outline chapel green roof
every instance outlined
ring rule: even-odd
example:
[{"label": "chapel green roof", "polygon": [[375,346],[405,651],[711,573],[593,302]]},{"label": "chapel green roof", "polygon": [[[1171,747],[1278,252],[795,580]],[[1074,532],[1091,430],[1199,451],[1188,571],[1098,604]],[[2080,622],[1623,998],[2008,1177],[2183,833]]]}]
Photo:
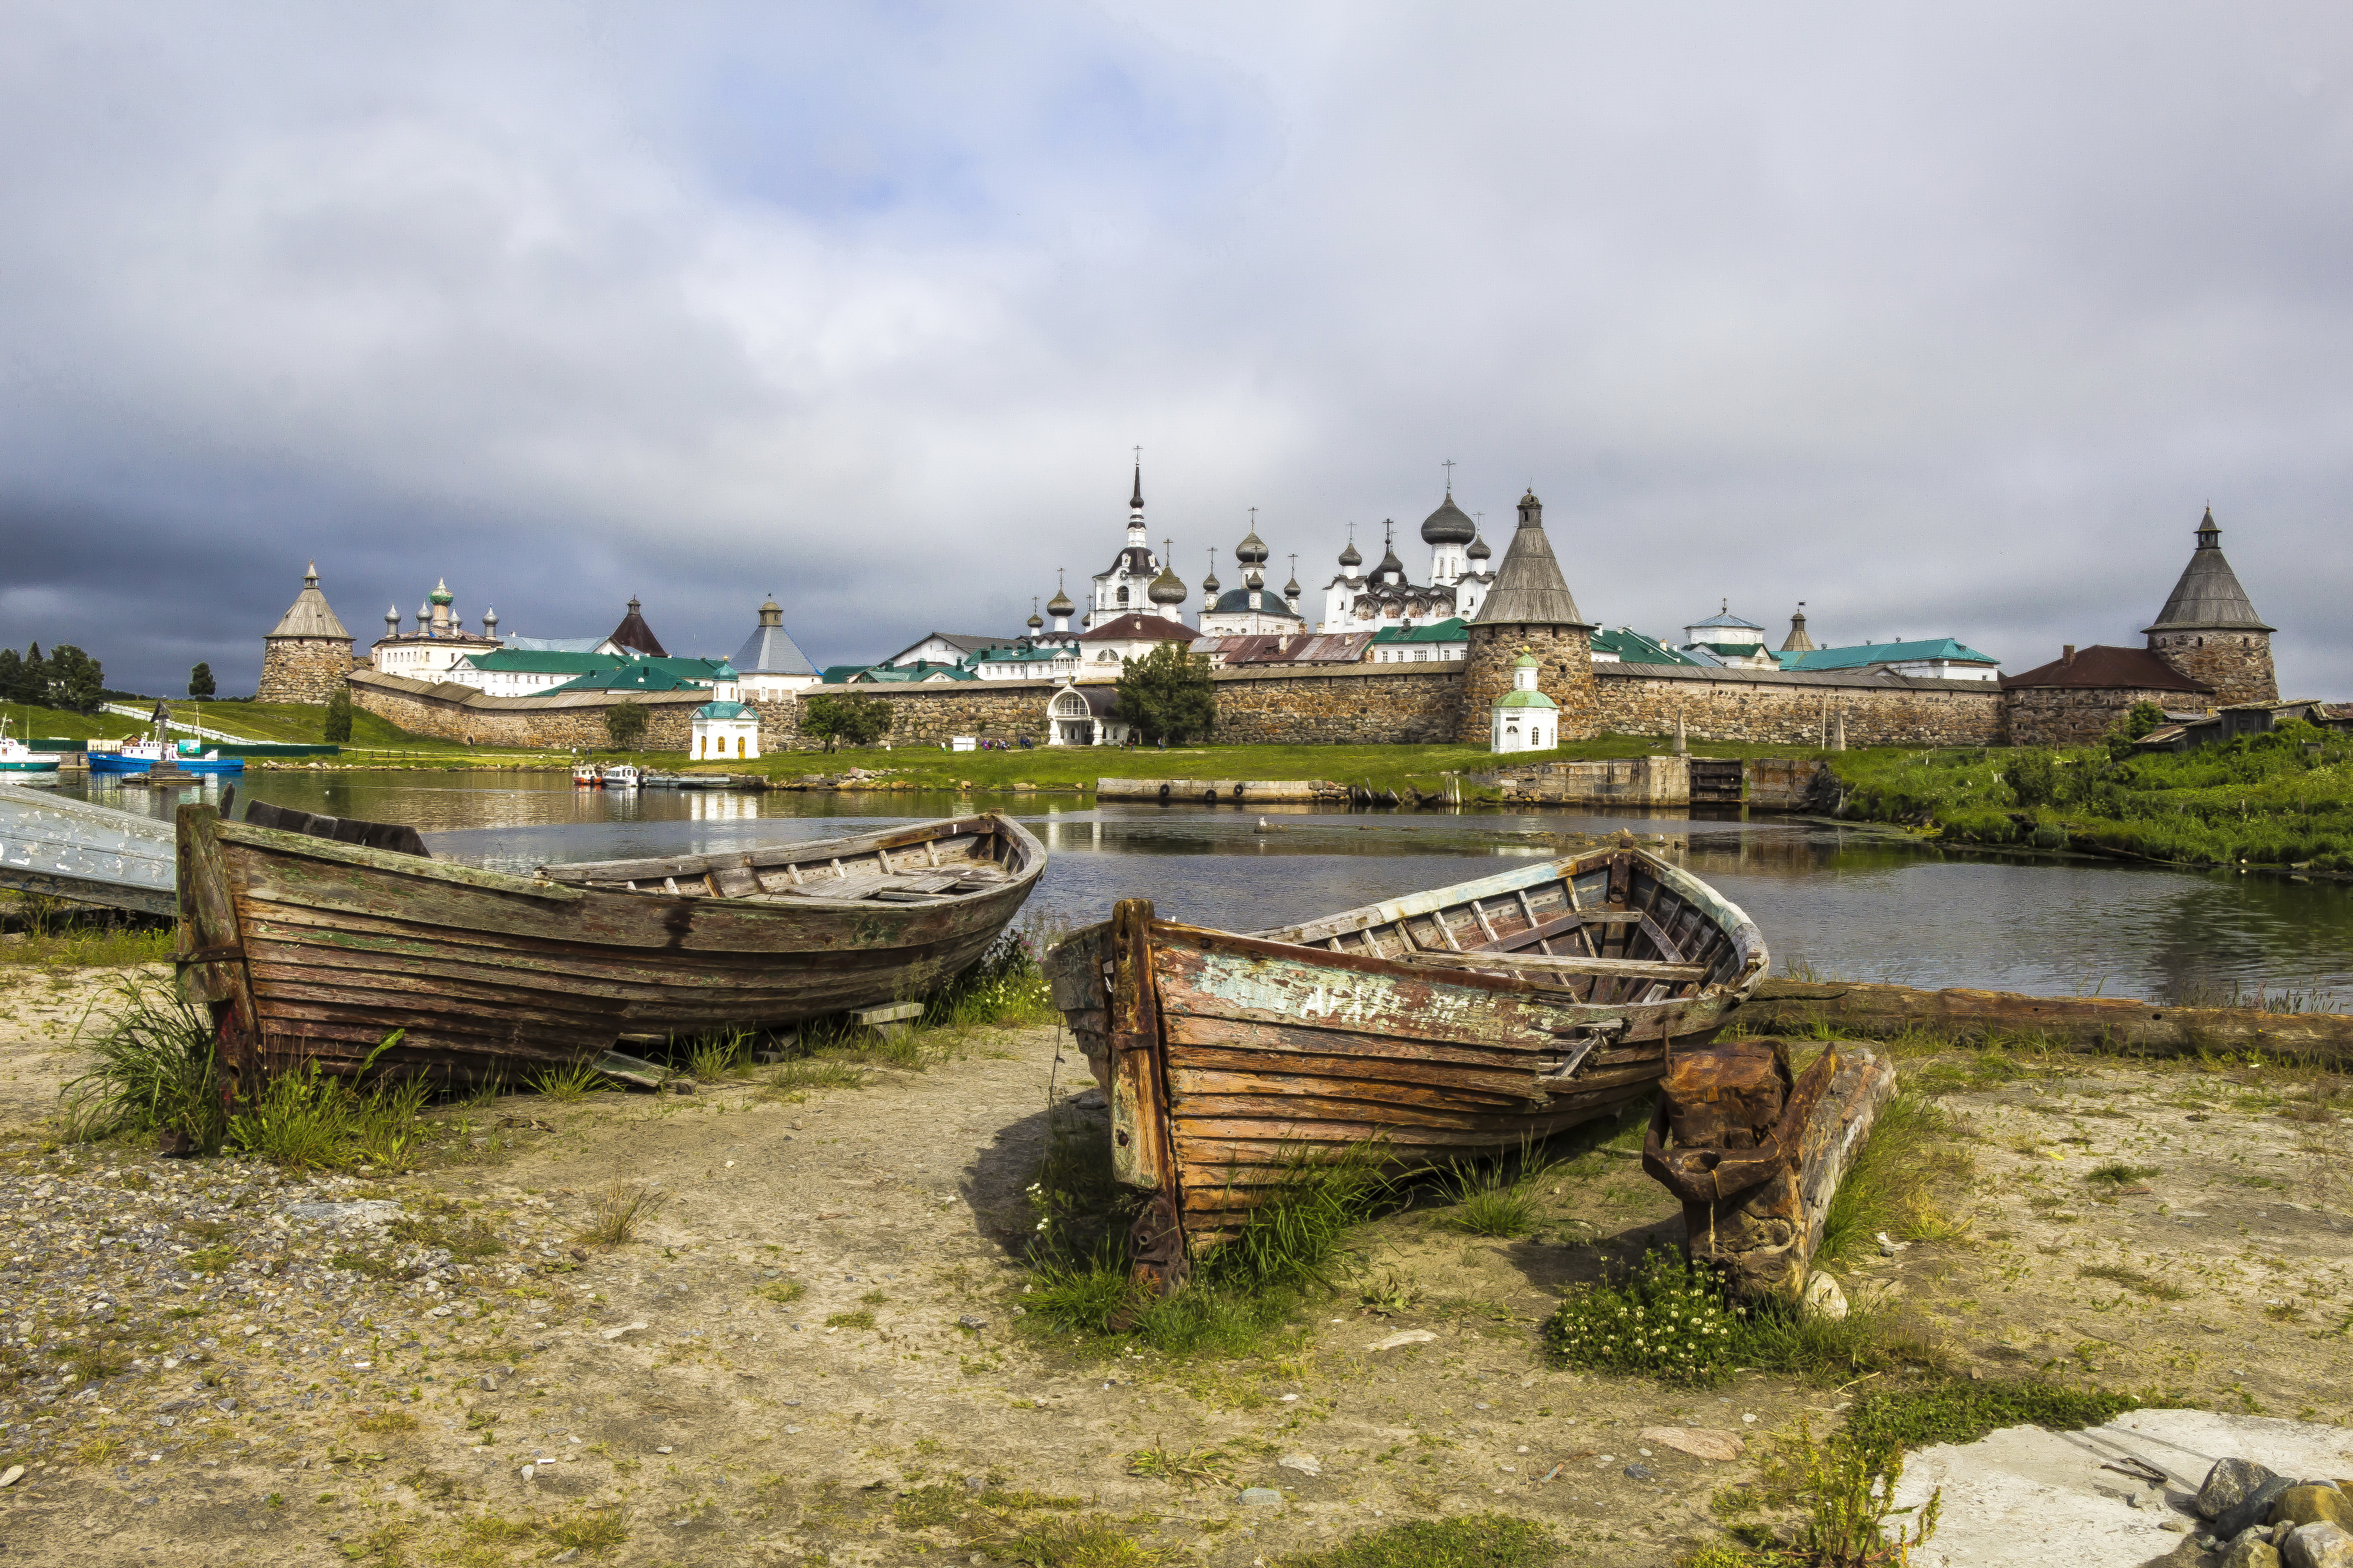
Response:
[{"label": "chapel green roof", "polygon": [[1467,641],[1467,620],[1458,616],[1419,627],[1384,627],[1375,632],[1372,640],[1375,645],[1455,642]]}]

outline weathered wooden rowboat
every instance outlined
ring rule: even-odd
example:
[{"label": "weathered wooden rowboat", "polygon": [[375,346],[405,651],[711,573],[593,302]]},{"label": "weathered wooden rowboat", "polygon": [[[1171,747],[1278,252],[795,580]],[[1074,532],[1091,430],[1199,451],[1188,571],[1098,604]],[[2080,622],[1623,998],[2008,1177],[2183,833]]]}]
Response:
[{"label": "weathered wooden rowboat", "polygon": [[374,1070],[423,1074],[458,1085],[520,1076],[605,1054],[621,1035],[789,1023],[851,1008],[919,997],[977,959],[1004,930],[1034,888],[1048,859],[1041,844],[1012,820],[992,811],[839,840],[705,855],[549,866],[524,877],[427,858],[413,832],[251,806],[243,823],[191,804],[177,813],[179,966],[187,994],[211,1005],[230,1069],[280,1071],[315,1060],[325,1072],[355,1073],[391,1031],[406,1032]]},{"label": "weathered wooden rowboat", "polygon": [[1220,1241],[1298,1160],[1368,1148],[1392,1167],[1409,1169],[1506,1150],[1617,1111],[1663,1076],[1673,1044],[1708,1039],[1767,970],[1767,948],[1749,917],[1695,877],[1627,842],[1286,927],[1242,935],[1156,920],[1148,902],[1123,901],[1113,918],[1059,942],[1047,959],[1055,996],[1109,1099],[1115,1178],[1153,1195],[1133,1235],[1139,1275],[1166,1289],[1186,1274],[1190,1248]]}]

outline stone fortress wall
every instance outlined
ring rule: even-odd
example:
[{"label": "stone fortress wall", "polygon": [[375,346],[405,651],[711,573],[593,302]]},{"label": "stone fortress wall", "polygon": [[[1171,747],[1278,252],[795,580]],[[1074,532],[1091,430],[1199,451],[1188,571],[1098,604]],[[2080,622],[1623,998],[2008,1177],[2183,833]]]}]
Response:
[{"label": "stone fortress wall", "polygon": [[266,640],[260,675],[254,697],[255,702],[325,705],[344,683],[353,668],[352,644],[348,639],[272,637]]}]

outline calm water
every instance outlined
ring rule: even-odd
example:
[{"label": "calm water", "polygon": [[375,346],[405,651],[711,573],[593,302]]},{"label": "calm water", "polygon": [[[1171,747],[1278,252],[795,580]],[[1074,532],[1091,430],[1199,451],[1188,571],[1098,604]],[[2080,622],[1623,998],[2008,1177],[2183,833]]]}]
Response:
[{"label": "calm water", "polygon": [[[1685,864],[1745,908],[1763,929],[1778,972],[1800,965],[1841,978],[2186,1001],[2261,990],[2301,991],[2335,1007],[2353,1007],[2353,890],[2342,885],[2178,872],[2077,861],[2029,862],[1946,854],[1872,832],[1763,818],[1747,821],[1595,815],[1573,810],[1329,814],[1267,809],[1049,804],[1050,797],[982,797],[1010,810],[1047,843],[1054,857],[1031,906],[1061,925],[1103,918],[1117,897],[1147,896],[1167,916],[1239,929],[1261,928],[1482,874],[1502,860],[1557,853],[1556,834],[1630,832],[1664,835]],[[287,773],[255,772],[238,787],[247,797],[321,812],[416,825],[435,852],[495,869],[523,871],[545,863],[688,853],[822,838],[971,809],[954,795],[575,790],[561,774]],[[167,814],[171,802],[99,782],[89,798]]]}]

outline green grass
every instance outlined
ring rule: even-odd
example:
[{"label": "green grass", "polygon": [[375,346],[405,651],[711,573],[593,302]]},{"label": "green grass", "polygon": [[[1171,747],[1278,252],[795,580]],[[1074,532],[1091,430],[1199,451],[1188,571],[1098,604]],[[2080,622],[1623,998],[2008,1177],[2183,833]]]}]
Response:
[{"label": "green grass", "polygon": [[2033,1379],[1989,1382],[1947,1381],[1862,1394],[1850,1410],[1843,1431],[1855,1441],[1883,1449],[1909,1449],[1937,1444],[1967,1444],[2004,1427],[2031,1424],[2056,1433],[2100,1425],[2141,1404],[2130,1394],[2072,1388]]},{"label": "green grass", "polygon": [[[1416,789],[1431,797],[1445,792],[1447,773],[1492,772],[1498,760],[1484,745],[1282,746],[1211,744],[1168,748],[1037,747],[1028,751],[943,752],[934,747],[863,748],[829,754],[795,750],[725,765],[724,771],[756,772],[771,778],[837,777],[853,768],[892,774],[875,787],[953,790],[967,780],[976,791],[1010,791],[1018,782],[1039,789],[1092,789],[1099,778],[1325,779],[1382,790]],[[1513,758],[1514,768],[1536,761],[1629,757],[1664,753],[1672,744],[1667,737],[1610,735]],[[1709,756],[1815,755],[1802,747],[1708,742]],[[1495,791],[1463,784],[1464,800],[1497,800]]]},{"label": "green grass", "polygon": [[1948,1240],[1957,1234],[1960,1227],[1945,1216],[1941,1199],[1971,1168],[1969,1154],[1952,1135],[1952,1118],[1931,1097],[1906,1088],[1879,1108],[1867,1140],[1843,1176],[1825,1215],[1823,1237],[1815,1261],[1833,1266],[1871,1253],[1881,1232],[1898,1241]]},{"label": "green grass", "polygon": [[2186,1289],[2123,1265],[2106,1265],[2083,1267],[2078,1270],[2078,1277],[2105,1280],[2120,1285],[2141,1295],[2156,1299],[2178,1300],[2186,1298],[2190,1293]]},{"label": "green grass", "polygon": [[1563,1548],[1547,1527],[1538,1522],[1493,1512],[1446,1519],[1408,1521],[1354,1534],[1333,1547],[1274,1559],[1275,1568],[1541,1568],[1560,1559]]},{"label": "green grass", "polygon": [[230,1131],[230,1120],[223,1107],[212,1026],[206,1011],[184,1000],[174,984],[133,971],[115,983],[104,1007],[113,1025],[89,1044],[96,1065],[64,1087],[61,1120],[68,1136],[77,1141],[93,1141],[122,1132],[151,1134],[167,1130],[181,1133],[200,1154],[217,1153]]},{"label": "green grass", "polygon": [[607,1247],[618,1246],[635,1241],[638,1229],[666,1205],[669,1195],[641,1183],[617,1181],[607,1186],[587,1223],[573,1238],[575,1242]]},{"label": "green grass", "polygon": [[[321,744],[326,710],[324,705],[237,702],[173,702],[174,717],[209,729],[259,742]],[[375,715],[354,706],[350,746],[409,749],[464,750],[458,743],[413,734]]]},{"label": "green grass", "polygon": [[0,703],[0,717],[5,717],[9,736],[21,740],[46,738],[72,739],[132,739],[145,734],[145,727],[140,721],[103,713],[83,716],[56,708],[12,703]]},{"label": "green grass", "polygon": [[868,1308],[832,1314],[824,1319],[824,1326],[829,1329],[873,1330],[877,1324],[874,1313]]},{"label": "green grass", "polygon": [[228,1119],[225,1146],[289,1169],[342,1170],[364,1166],[385,1171],[399,1171],[411,1164],[426,1132],[420,1113],[431,1087],[421,1076],[381,1081],[363,1090],[349,1080],[322,1072],[316,1061],[267,1078],[254,1094],[238,1100]]},{"label": "green grass", "polygon": [[2110,1160],[2085,1173],[2086,1181],[2094,1185],[2118,1188],[2132,1185],[2161,1173],[2158,1167]]},{"label": "green grass", "polygon": [[23,933],[23,939],[0,948],[0,967],[31,967],[49,969],[129,968],[168,961],[176,941],[171,923],[160,917],[90,906],[41,894],[0,888],[0,919]]},{"label": "green grass", "polygon": [[2353,748],[2344,735],[2296,722],[2274,731],[2179,755],[2112,756],[2105,746],[2062,750],[1978,748],[1924,751],[1877,750],[1831,755],[1850,816],[1927,828],[1949,842],[2080,850],[2125,857],[2197,865],[2247,863],[2353,874]]}]

